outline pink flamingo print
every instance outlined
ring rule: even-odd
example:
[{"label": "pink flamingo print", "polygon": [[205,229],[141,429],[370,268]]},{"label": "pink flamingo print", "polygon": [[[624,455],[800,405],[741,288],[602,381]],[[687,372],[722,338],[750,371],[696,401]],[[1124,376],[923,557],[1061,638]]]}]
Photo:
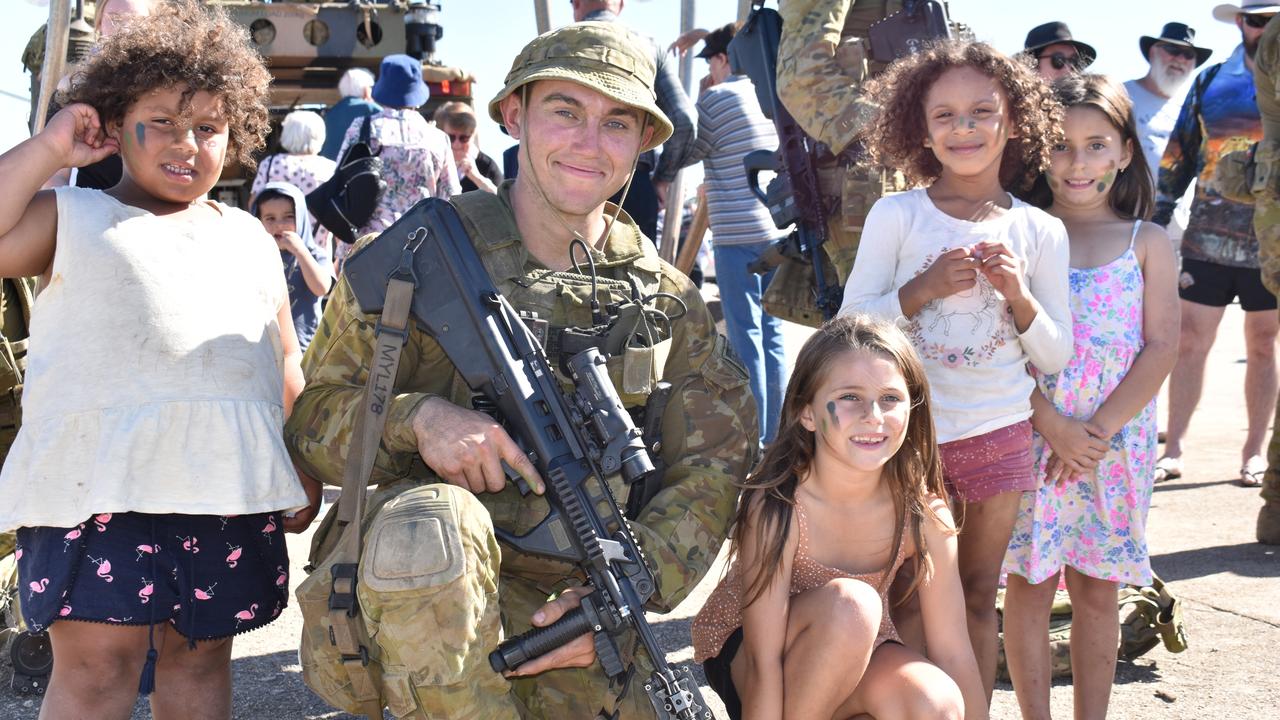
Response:
[{"label": "pink flamingo print", "polygon": [[90,561],[98,567],[96,573],[98,577],[103,579],[107,582],[113,582],[113,576],[110,574],[111,570],[111,564],[109,560],[105,558],[100,559],[96,559],[90,556],[87,556]]},{"label": "pink flamingo print", "polygon": [[203,601],[213,599],[214,597],[213,589],[217,586],[216,582],[205,589],[196,588],[194,592],[195,599]]},{"label": "pink flamingo print", "polygon": [[49,578],[43,578],[38,581],[33,581],[29,583],[29,600],[33,598],[35,594],[40,594],[45,592],[49,582]]},{"label": "pink flamingo print", "polygon": [[71,542],[79,538],[82,534],[83,524],[80,524],[77,528],[73,529],[64,535],[64,553],[68,550]]},{"label": "pink flamingo print", "polygon": [[72,606],[64,604],[61,608],[59,612],[59,617],[66,617],[70,615],[72,611]]},{"label": "pink flamingo print", "polygon": [[143,585],[137,593],[142,605],[148,604],[154,591],[153,581],[143,578],[142,579]]},{"label": "pink flamingo print", "polygon": [[237,612],[234,616],[237,621],[236,627],[238,628],[242,622],[253,620],[256,616],[256,611],[258,607],[258,603],[252,603],[249,609]]},{"label": "pink flamingo print", "polygon": [[242,548],[239,546],[233,546],[228,543],[227,545],[230,551],[225,560],[229,568],[236,568],[238,561],[242,554]]},{"label": "pink flamingo print", "polygon": [[136,546],[137,557],[136,561],[140,561],[143,555],[146,554],[150,555],[154,554],[160,550],[160,546],[158,544],[150,545],[143,544]]},{"label": "pink flamingo print", "polygon": [[20,560],[23,555],[24,550],[20,547],[17,547],[14,554],[15,556],[15,561]]},{"label": "pink flamingo print", "polygon": [[106,524],[109,523],[112,517],[112,513],[105,513],[103,514],[99,514],[94,517],[94,524],[96,525],[98,532],[106,532]]},{"label": "pink flamingo print", "polygon": [[197,546],[198,539],[193,536],[191,537],[179,537],[177,538],[182,544],[183,549],[188,551],[194,554],[199,552],[199,548]]},{"label": "pink flamingo print", "polygon": [[274,516],[272,515],[268,515],[268,519],[266,524],[263,528],[261,532],[266,538],[270,544],[271,538],[270,534],[276,531],[277,527]]},{"label": "pink flamingo print", "polygon": [[276,579],[275,583],[277,587],[283,587],[287,584],[288,578],[288,574],[284,567],[278,565],[277,568],[278,576]]}]

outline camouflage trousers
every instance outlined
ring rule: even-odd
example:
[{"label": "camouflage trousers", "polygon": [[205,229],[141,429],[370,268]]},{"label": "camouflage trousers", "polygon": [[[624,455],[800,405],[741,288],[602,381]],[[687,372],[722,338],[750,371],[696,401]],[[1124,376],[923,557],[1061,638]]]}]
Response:
[{"label": "camouflage trousers", "polygon": [[[1255,204],[1254,229],[1259,242],[1259,259],[1263,284],[1273,293],[1280,296],[1280,141],[1266,139],[1258,144],[1255,153],[1256,165],[1253,192]],[[1268,469],[1265,475],[1261,494],[1265,502],[1258,516],[1256,532],[1259,543],[1280,544],[1280,432],[1274,430],[1268,449]],[[1280,429],[1280,400],[1277,404],[1275,428]]]},{"label": "camouflage trousers", "polygon": [[[396,718],[591,718],[615,708],[617,694],[597,663],[590,668],[548,671],[532,678],[508,680],[491,669],[486,658],[501,640],[529,630],[531,615],[549,599],[548,587],[502,571],[502,551],[495,538],[489,513],[471,492],[450,485],[401,482],[379,488],[371,498],[357,595],[381,671],[383,698]],[[650,671],[643,657],[638,659],[635,680],[618,708],[620,718],[653,718],[654,712],[641,686]],[[327,688],[339,688],[347,682],[343,669],[309,661],[304,649],[303,664],[306,682],[328,700]],[[326,643],[324,626],[308,621],[304,628],[304,646]],[[300,605],[318,600],[310,595],[328,592],[327,583],[304,584],[298,591]]]}]

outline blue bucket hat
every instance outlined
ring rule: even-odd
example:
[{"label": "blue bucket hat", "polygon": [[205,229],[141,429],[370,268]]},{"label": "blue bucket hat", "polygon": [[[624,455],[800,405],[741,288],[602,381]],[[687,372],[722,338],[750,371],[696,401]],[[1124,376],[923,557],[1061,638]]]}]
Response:
[{"label": "blue bucket hat", "polygon": [[394,54],[385,57],[382,61],[378,78],[372,90],[372,97],[375,102],[386,107],[399,107],[418,108],[425,104],[431,93],[423,80],[421,62],[407,55],[401,54]]}]

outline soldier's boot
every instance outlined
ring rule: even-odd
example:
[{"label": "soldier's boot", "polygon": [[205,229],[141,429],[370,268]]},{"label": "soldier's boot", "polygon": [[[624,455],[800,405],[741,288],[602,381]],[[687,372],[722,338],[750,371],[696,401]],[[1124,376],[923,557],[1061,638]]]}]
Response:
[{"label": "soldier's boot", "polygon": [[[1264,477],[1261,494],[1265,502],[1258,515],[1256,533],[1258,542],[1271,545],[1280,545],[1280,432],[1274,431],[1267,450],[1268,460],[1268,467]],[[1280,422],[1280,403],[1277,403],[1277,422]],[[1280,428],[1280,424],[1274,427]]]},{"label": "soldier's boot", "polygon": [[439,483],[406,490],[382,507],[371,521],[360,566],[359,601],[382,664],[382,689],[388,708],[397,718],[519,718],[508,681],[490,668],[487,657],[502,639],[498,584],[501,557],[489,513],[472,493],[451,485]]}]

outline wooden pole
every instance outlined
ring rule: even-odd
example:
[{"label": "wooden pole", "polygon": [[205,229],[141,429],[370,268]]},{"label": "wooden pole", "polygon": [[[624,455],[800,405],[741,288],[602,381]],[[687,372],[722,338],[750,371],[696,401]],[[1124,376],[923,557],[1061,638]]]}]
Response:
[{"label": "wooden pole", "polygon": [[738,7],[737,21],[740,23],[744,22],[747,18],[751,10],[752,4],[752,0],[739,0]]},{"label": "wooden pole", "polygon": [[550,31],[550,21],[548,0],[534,0],[534,7],[537,32],[540,35]]},{"label": "wooden pole", "polygon": [[688,234],[675,262],[676,269],[688,276],[694,266],[709,224],[708,212],[705,199],[699,205],[692,218]]},{"label": "wooden pole", "polygon": [[49,4],[49,18],[46,26],[45,55],[41,71],[40,91],[31,130],[34,135],[43,129],[53,95],[65,71],[71,13],[70,8],[70,0],[51,0]]},{"label": "wooden pole", "polygon": [[[680,170],[671,183],[666,196],[662,237],[659,249],[660,256],[668,262],[674,262],[677,252],[678,236],[683,210],[683,170]],[[692,95],[692,53],[685,52],[680,61],[680,77],[686,93]],[[681,35],[693,28],[695,0],[681,0]]]}]

